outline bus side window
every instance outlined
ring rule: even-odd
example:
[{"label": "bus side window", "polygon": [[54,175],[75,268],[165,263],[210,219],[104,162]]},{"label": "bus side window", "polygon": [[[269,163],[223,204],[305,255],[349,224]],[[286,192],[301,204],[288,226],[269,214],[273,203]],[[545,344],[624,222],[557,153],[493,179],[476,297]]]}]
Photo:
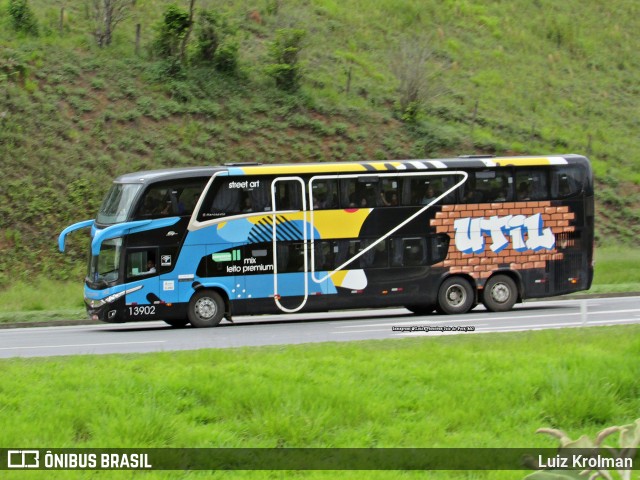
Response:
[{"label": "bus side window", "polygon": [[[447,191],[453,187],[460,179],[459,177],[447,176],[442,178],[443,191]],[[440,203],[447,204],[452,204],[456,203],[456,196],[455,191],[453,191],[444,196]]]},{"label": "bus side window", "polygon": [[449,236],[445,234],[439,234],[434,236],[404,237],[392,237],[389,241],[392,267],[425,266],[432,265],[443,261],[447,257],[449,246]]},{"label": "bus side window", "polygon": [[196,178],[176,180],[169,182],[162,182],[150,185],[143,195],[134,218],[158,218],[170,216],[183,216],[190,215],[208,179],[204,178]]},{"label": "bus side window", "polygon": [[271,211],[271,179],[260,178],[258,179],[250,179],[250,187],[244,190],[245,195],[251,200],[249,200],[252,211],[257,212]]},{"label": "bus side window", "polygon": [[434,177],[426,177],[419,177],[405,178],[403,187],[402,204],[415,206],[420,205],[428,205],[437,195],[435,188],[435,184]]},{"label": "bus side window", "polygon": [[517,188],[516,195],[518,201],[536,200],[547,200],[549,197],[549,192],[547,178],[547,170],[539,169],[518,169],[516,172],[516,184]]},{"label": "bus side window", "polygon": [[341,208],[371,208],[380,205],[378,189],[379,182],[377,178],[364,176],[358,178],[341,180]]},{"label": "bus side window", "polygon": [[221,215],[237,213],[241,211],[241,202],[242,190],[238,188],[230,188],[231,181],[225,178],[224,184],[222,181],[218,186],[215,196],[212,200],[210,205],[209,212],[215,214],[223,214]]},{"label": "bus side window", "polygon": [[394,178],[383,178],[380,183],[381,184],[380,199],[379,205],[384,206],[396,206],[399,204],[398,197],[399,183],[398,179]]},{"label": "bus side window", "polygon": [[126,270],[128,278],[143,277],[154,275],[158,270],[158,260],[157,249],[154,248],[150,249],[138,249],[132,250],[127,253],[127,257]]},{"label": "bus side window", "polygon": [[276,244],[277,256],[277,263],[278,273],[296,272],[300,272],[304,271],[304,244],[299,242],[279,242]]},{"label": "bus side window", "polygon": [[437,199],[437,205],[446,204],[452,204],[456,203],[456,192],[453,191],[440,198],[443,194],[452,188],[459,180],[459,176],[447,175],[424,175],[426,176],[408,177],[403,179],[402,190],[402,205],[410,206],[417,206],[428,205]]},{"label": "bus side window", "polygon": [[313,210],[326,209],[333,209],[338,208],[338,185],[337,180],[316,180],[311,182],[312,194],[312,204]]},{"label": "bus side window", "polygon": [[301,210],[303,205],[302,186],[297,182],[288,181],[286,182],[276,182],[276,210]]},{"label": "bus side window", "polygon": [[560,199],[570,197],[579,193],[583,190],[584,182],[584,178],[583,171],[577,166],[570,165],[553,168],[551,174],[551,191],[553,199]]},{"label": "bus side window", "polygon": [[271,211],[271,205],[270,180],[262,177],[221,177],[217,178],[204,199],[198,215],[199,222],[227,216],[245,213]]}]

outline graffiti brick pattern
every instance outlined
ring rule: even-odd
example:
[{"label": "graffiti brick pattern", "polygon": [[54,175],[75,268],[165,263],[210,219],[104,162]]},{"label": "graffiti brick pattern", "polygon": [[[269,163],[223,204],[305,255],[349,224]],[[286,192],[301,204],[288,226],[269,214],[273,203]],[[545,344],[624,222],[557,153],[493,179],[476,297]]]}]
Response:
[{"label": "graffiti brick pattern", "polygon": [[[436,213],[435,218],[431,220],[430,225],[436,228],[436,233],[445,233],[449,235],[452,247],[444,261],[433,266],[449,268],[450,273],[465,273],[477,280],[481,286],[496,268],[509,268],[513,270],[534,269],[545,268],[548,261],[563,259],[563,254],[557,248],[519,251],[514,248],[512,242],[497,253],[487,248],[481,253],[464,253],[455,248],[455,233],[454,224],[456,220],[466,218],[483,218],[514,216],[520,215],[528,217],[533,215],[540,214],[545,228],[549,228],[557,239],[558,234],[574,232],[576,228],[570,224],[575,218],[575,214],[569,211],[568,206],[553,207],[549,201],[530,201],[524,202],[489,203],[458,205],[443,205],[441,211]],[[490,240],[486,232],[484,232],[485,240]]]}]

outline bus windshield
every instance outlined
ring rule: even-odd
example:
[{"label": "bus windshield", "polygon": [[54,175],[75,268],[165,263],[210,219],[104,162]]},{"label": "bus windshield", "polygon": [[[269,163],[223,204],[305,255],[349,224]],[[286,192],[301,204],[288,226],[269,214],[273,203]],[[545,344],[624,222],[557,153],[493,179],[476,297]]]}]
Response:
[{"label": "bus windshield", "polygon": [[142,186],[139,184],[118,184],[112,186],[105,197],[98,213],[96,221],[99,224],[108,225],[126,221],[128,217],[135,198]]},{"label": "bus windshield", "polygon": [[89,263],[88,274],[87,281],[94,285],[99,285],[104,287],[117,281],[119,277],[119,269],[123,239],[121,238],[105,240],[102,244],[99,255],[91,257]]}]

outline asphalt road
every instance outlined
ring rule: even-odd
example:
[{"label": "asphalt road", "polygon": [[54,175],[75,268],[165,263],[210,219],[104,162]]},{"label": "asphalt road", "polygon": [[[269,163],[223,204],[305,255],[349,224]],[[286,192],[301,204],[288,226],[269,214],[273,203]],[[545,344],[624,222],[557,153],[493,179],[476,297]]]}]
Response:
[{"label": "asphalt road", "polygon": [[499,332],[640,323],[640,296],[533,302],[517,305],[511,312],[491,313],[479,306],[470,314],[451,316],[442,315],[416,316],[402,308],[254,317],[235,317],[233,325],[225,321],[218,327],[210,329],[183,328],[175,329],[161,322],[23,328],[0,330],[0,358],[119,353],[135,353],[232,347],[378,339]]}]

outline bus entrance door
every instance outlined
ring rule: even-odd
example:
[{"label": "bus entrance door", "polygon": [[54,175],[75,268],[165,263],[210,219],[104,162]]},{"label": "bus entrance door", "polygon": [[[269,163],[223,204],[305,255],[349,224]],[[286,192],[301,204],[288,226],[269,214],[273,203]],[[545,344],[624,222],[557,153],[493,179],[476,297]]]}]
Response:
[{"label": "bus entrance door", "polygon": [[308,213],[305,184],[301,177],[278,177],[272,182],[271,191],[273,208],[271,217],[272,233],[274,299],[277,306],[282,312],[291,313],[299,311],[305,306],[309,295],[309,240]]}]

